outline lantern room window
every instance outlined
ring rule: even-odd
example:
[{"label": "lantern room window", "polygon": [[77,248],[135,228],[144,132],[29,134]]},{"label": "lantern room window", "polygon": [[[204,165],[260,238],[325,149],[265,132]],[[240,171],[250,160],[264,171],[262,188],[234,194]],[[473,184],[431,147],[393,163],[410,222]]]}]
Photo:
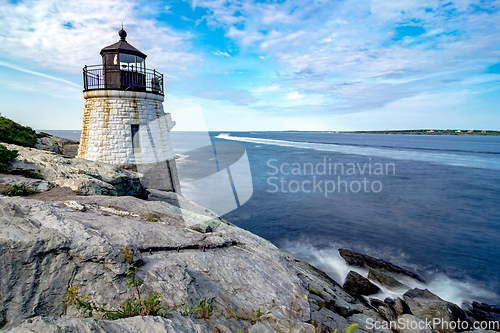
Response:
[{"label": "lantern room window", "polygon": [[120,53],[119,55],[120,65],[120,69],[124,71],[129,71],[134,72],[145,73],[145,59],[135,55]]}]

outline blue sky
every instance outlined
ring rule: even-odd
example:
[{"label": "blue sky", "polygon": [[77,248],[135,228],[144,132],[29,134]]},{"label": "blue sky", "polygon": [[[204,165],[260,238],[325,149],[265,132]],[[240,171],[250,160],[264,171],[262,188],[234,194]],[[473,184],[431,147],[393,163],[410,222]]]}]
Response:
[{"label": "blue sky", "polygon": [[[118,41],[117,33],[123,20],[131,44],[147,54],[147,67],[156,69],[165,74],[165,110],[174,114],[185,108],[200,105],[209,130],[371,130],[427,128],[500,129],[500,1],[395,1],[391,0],[299,1],[134,1],[128,0],[88,1],[84,0],[12,1],[0,0],[0,113],[37,129],[80,129],[83,113],[82,66],[100,63],[99,49]],[[175,127],[180,130],[198,129],[185,119]]]}]

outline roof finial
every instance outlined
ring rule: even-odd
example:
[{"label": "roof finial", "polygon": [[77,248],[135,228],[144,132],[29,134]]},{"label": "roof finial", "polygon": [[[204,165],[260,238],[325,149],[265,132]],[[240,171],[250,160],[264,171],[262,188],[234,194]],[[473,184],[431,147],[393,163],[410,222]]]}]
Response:
[{"label": "roof finial", "polygon": [[121,41],[125,41],[127,39],[125,39],[127,35],[126,31],[123,28],[123,20],[122,22],[122,28],[119,32],[120,39]]}]

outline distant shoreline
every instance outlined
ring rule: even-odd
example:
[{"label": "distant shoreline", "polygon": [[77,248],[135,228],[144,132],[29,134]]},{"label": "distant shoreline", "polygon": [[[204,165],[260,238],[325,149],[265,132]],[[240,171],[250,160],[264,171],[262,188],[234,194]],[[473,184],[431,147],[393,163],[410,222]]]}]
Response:
[{"label": "distant shoreline", "polygon": [[388,131],[360,131],[340,132],[338,133],[342,133],[377,134],[399,134],[422,135],[465,135],[488,136],[500,136],[500,131],[473,130],[390,130]]},{"label": "distant shoreline", "polygon": [[500,136],[500,131],[484,130],[398,130],[376,131],[312,131],[290,130],[286,130],[282,131],[251,131],[254,132],[272,132],[295,133],[327,133],[350,134],[395,134],[418,135],[462,135],[485,136]]},{"label": "distant shoreline", "polygon": [[[418,135],[456,135],[489,136],[500,136],[500,131],[486,130],[398,130],[376,131],[316,131],[298,130],[254,131],[237,131],[228,130],[224,131],[209,131],[212,132],[230,132],[237,133],[235,132],[250,133],[325,133],[348,134],[395,134]],[[60,136],[65,134],[70,136],[67,138],[78,141],[80,137],[80,130],[45,130],[36,132],[45,132],[51,135]],[[187,132],[185,131],[173,131],[176,132]]]}]

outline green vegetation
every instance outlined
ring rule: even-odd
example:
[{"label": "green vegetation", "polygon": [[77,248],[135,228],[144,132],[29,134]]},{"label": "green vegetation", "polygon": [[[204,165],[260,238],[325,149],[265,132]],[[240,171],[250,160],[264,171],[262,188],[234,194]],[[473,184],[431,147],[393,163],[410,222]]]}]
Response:
[{"label": "green vegetation", "polygon": [[190,310],[189,312],[200,311],[199,316],[199,318],[207,319],[211,316],[213,311],[213,307],[212,304],[208,303],[208,301],[206,297],[198,306]]},{"label": "green vegetation", "polygon": [[28,170],[14,170],[9,173],[16,175],[20,175],[27,178],[38,179],[43,179],[42,175],[39,173]]},{"label": "green vegetation", "polygon": [[87,296],[79,297],[79,286],[70,287],[64,297],[65,310],[72,304],[76,305],[77,310],[82,312],[83,316],[87,317],[92,317],[95,311],[102,313],[102,319],[113,320],[138,316],[156,316],[169,317],[170,315],[165,307],[161,305],[161,300],[162,292],[155,293],[151,290],[148,297],[144,298],[141,297],[140,288],[145,282],[137,277],[137,273],[141,271],[136,265],[134,258],[138,253],[133,253],[128,246],[122,249],[123,258],[129,262],[129,267],[126,273],[126,277],[129,289],[134,289],[137,295],[135,301],[125,301],[121,308],[114,310],[108,310],[90,301]]},{"label": "green vegetation", "polygon": [[194,231],[196,231],[202,233],[202,229],[199,227],[191,227],[190,229]]},{"label": "green vegetation", "polygon": [[311,286],[311,288],[309,288],[309,292],[312,294],[316,295],[320,297],[323,297],[323,295],[322,291],[318,291],[314,290]]},{"label": "green vegetation", "polygon": [[260,307],[256,312],[253,308],[251,312],[252,313],[246,313],[248,317],[247,320],[253,325],[260,321],[261,321],[263,316],[271,313],[270,311],[266,313],[262,312],[261,313]]},{"label": "green vegetation", "polygon": [[38,138],[44,137],[49,135],[45,133],[41,133],[37,134],[36,131],[29,127],[21,125],[7,118],[0,116],[0,141],[13,144],[29,147],[34,147]]},{"label": "green vegetation", "polygon": [[146,219],[146,221],[151,222],[156,222],[159,220],[154,216],[148,216]]},{"label": "green vegetation", "polygon": [[6,172],[8,171],[7,166],[8,162],[16,158],[18,155],[17,151],[13,150],[10,150],[3,145],[0,144],[0,172]]},{"label": "green vegetation", "polygon": [[347,328],[346,333],[351,333],[355,330],[354,329],[358,327],[358,324],[353,324],[351,325]]},{"label": "green vegetation", "polygon": [[199,318],[203,318],[208,319],[212,314],[213,310],[213,307],[208,301],[206,297],[202,302],[195,307],[189,310],[187,305],[184,309],[178,312],[183,316],[186,316],[193,312],[198,311],[200,311]]},{"label": "green vegetation", "polygon": [[500,131],[482,130],[455,130],[449,129],[445,130],[431,129],[417,129],[415,130],[397,130],[375,131],[363,131],[343,132],[340,133],[353,133],[376,134],[402,134],[425,135],[469,135],[492,136],[500,136]]},{"label": "green vegetation", "polygon": [[[345,333],[353,333],[354,329],[358,327],[358,324],[352,324],[346,329]],[[321,324],[317,326],[315,324],[314,320],[311,324],[315,325],[316,327],[315,331],[309,332],[307,333],[321,333],[322,331],[322,329]],[[338,333],[338,329],[334,329],[336,330],[332,333]]]},{"label": "green vegetation", "polygon": [[[11,160],[15,159],[18,155],[18,152],[15,150],[10,150],[3,145],[0,144],[0,172],[4,172],[7,173],[8,171],[8,164]],[[43,179],[43,178],[39,173],[28,170],[24,170],[20,171],[14,171],[10,173],[15,174],[21,175],[28,178],[39,179]]]},{"label": "green vegetation", "polygon": [[11,197],[14,196],[26,196],[39,193],[39,191],[32,190],[32,189],[23,184],[21,185],[13,185],[13,188],[7,192],[7,195]]},{"label": "green vegetation", "polygon": [[[129,264],[127,272],[125,273],[129,289],[133,290],[136,295],[134,300],[127,300],[118,310],[109,310],[91,301],[88,296],[80,297],[78,286],[68,288],[67,292],[63,300],[65,312],[69,306],[75,305],[77,310],[85,317],[93,317],[95,313],[101,313],[100,319],[109,320],[128,318],[136,316],[154,316],[169,317],[172,315],[167,312],[167,308],[161,305],[161,301],[162,293],[151,290],[146,298],[141,296],[141,288],[145,282],[137,276],[141,270],[137,266],[138,261],[134,257],[140,253],[134,253],[128,246],[121,250],[123,257]],[[292,333],[297,324],[301,324],[299,318],[304,309],[298,305],[299,296],[289,301],[289,306],[282,310],[285,316],[284,323],[290,333]],[[232,308],[225,308],[229,315],[228,319],[244,320],[253,325],[264,320],[270,320],[270,316],[266,316],[272,312],[263,312],[259,307],[257,310],[253,309],[249,312],[243,311],[245,315],[239,316],[233,314]],[[201,319],[208,319],[212,316],[214,308],[212,304],[211,305],[206,297],[202,302],[190,309],[187,305],[184,309],[178,312],[183,316],[187,316],[192,313],[197,312],[196,318]],[[322,325],[311,321],[315,329],[309,333],[319,332],[323,331]],[[346,329],[345,333],[352,333],[358,325],[354,324]],[[322,295],[322,293],[310,288],[310,292],[317,295]],[[274,305],[275,301],[273,298],[272,302]],[[338,329],[333,332],[338,333]],[[242,332],[239,328],[237,331]],[[276,322],[276,318],[272,318]]]}]

